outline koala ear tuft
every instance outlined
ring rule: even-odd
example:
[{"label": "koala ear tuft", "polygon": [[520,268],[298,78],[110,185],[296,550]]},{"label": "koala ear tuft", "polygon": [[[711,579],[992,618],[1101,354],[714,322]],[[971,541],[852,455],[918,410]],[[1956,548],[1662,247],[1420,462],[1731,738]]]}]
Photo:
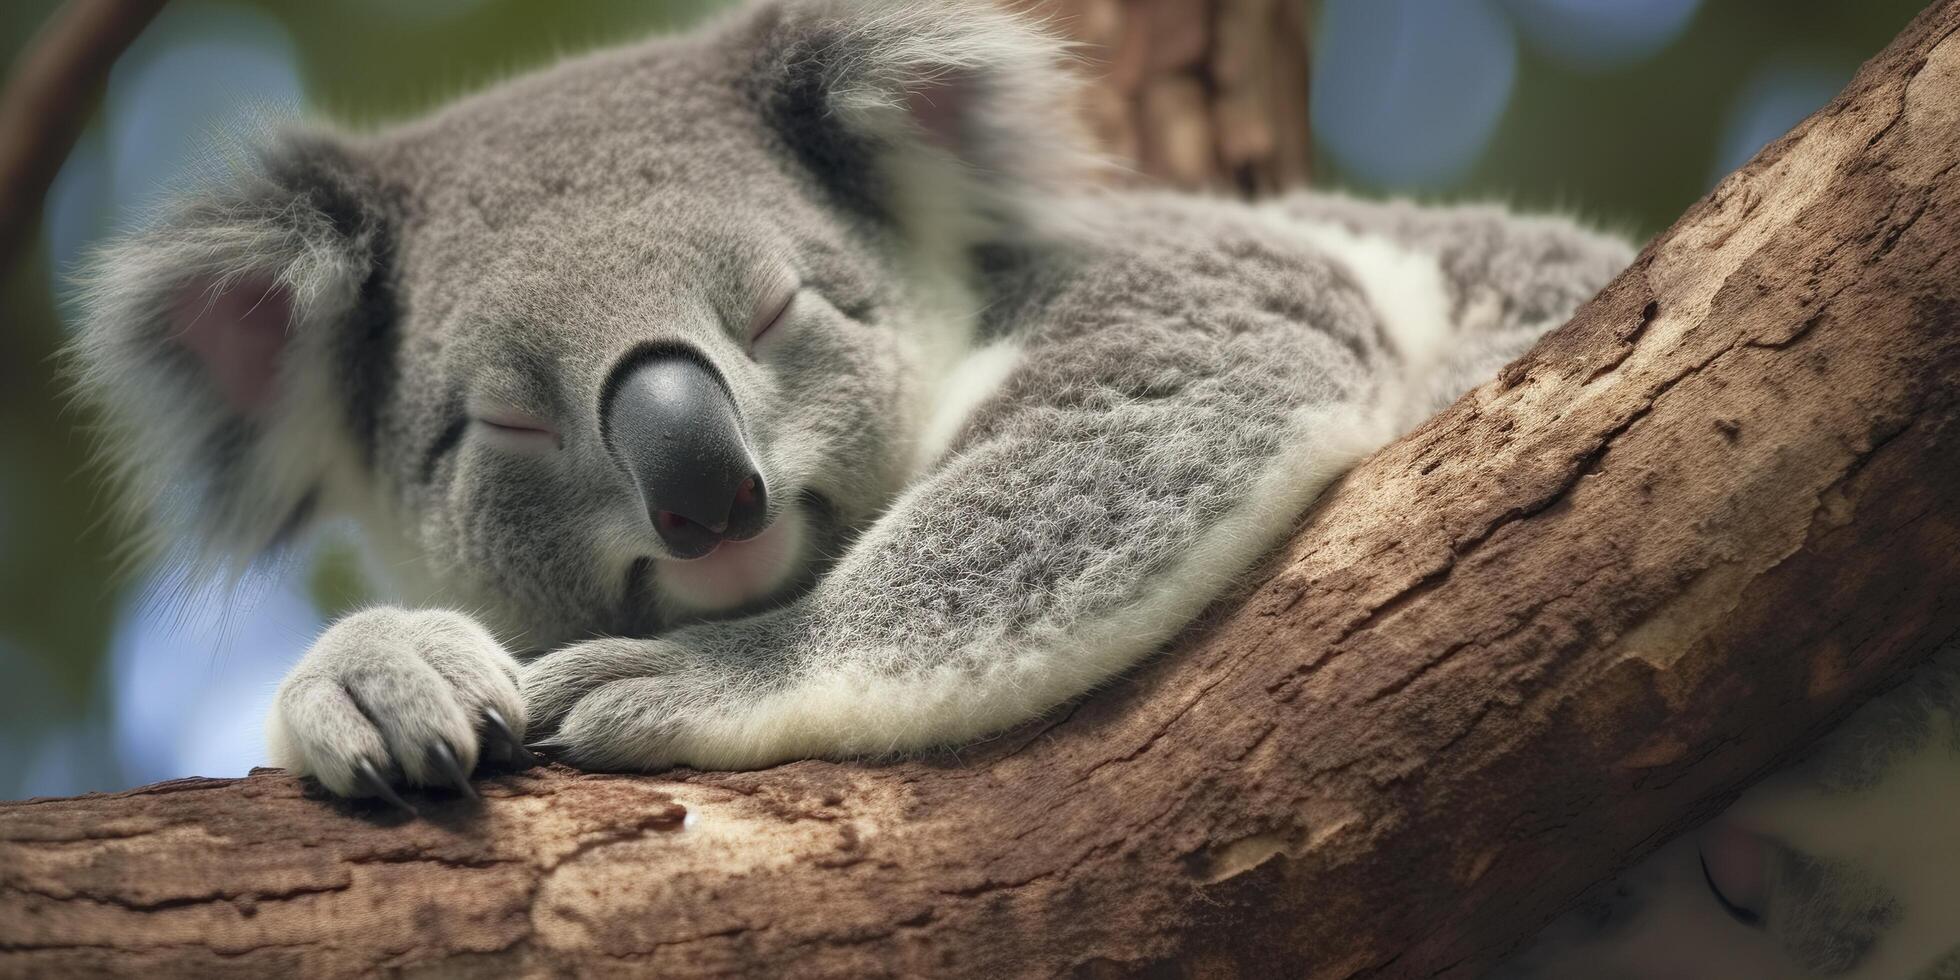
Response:
[{"label": "koala ear tuft", "polygon": [[100,459],[123,484],[133,517],[169,536],[187,539],[200,559],[238,569],[306,526],[334,475],[364,464],[358,407],[347,404],[347,391],[373,392],[361,383],[385,363],[386,279],[390,237],[385,197],[337,140],[316,134],[290,134],[270,142],[242,172],[175,200],[149,225],[92,255],[82,277],[82,318],[67,357],[78,395],[100,414]]},{"label": "koala ear tuft", "polygon": [[1066,45],[1030,20],[979,0],[910,4],[887,0],[792,0],[774,14],[764,65],[771,117],[790,147],[847,205],[894,222],[919,246],[935,253],[961,249],[985,236],[1006,234],[1039,220],[1056,194],[1088,178],[1102,163],[1091,151],[1077,109],[1078,80],[1070,69]]}]

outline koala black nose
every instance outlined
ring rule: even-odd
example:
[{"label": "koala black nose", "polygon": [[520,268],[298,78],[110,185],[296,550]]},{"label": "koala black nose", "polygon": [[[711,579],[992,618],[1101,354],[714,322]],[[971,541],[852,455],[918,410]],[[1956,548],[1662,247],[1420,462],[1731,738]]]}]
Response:
[{"label": "koala black nose", "polygon": [[723,539],[742,540],[762,531],[766,514],[766,492],[762,477],[746,443],[732,397],[710,367],[686,354],[665,354],[630,365],[615,384],[602,413],[605,442],[638,487],[656,531],[676,558],[694,558],[709,554]]}]

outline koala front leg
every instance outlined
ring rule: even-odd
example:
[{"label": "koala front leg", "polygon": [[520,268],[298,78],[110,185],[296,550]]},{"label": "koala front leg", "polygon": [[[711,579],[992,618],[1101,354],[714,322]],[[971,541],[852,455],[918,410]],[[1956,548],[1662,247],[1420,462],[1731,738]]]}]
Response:
[{"label": "koala front leg", "polygon": [[[1504,338],[1523,332],[1535,335],[1558,325],[1632,263],[1638,249],[1623,236],[1596,230],[1565,216],[1520,214],[1495,205],[1420,206],[1406,201],[1370,201],[1337,195],[1310,193],[1283,198],[1274,206],[1308,228],[1338,228],[1354,241],[1383,240],[1434,260],[1440,273],[1451,331],[1468,337],[1485,336]],[[1349,246],[1341,250],[1351,256],[1357,250]]]},{"label": "koala front leg", "polygon": [[1519,215],[1493,205],[1421,206],[1401,201],[1374,201],[1311,193],[1291,196],[1270,205],[1351,272],[1381,312],[1402,366],[1396,415],[1398,429],[1409,429],[1452,403],[1466,391],[1489,380],[1568,318],[1634,260],[1631,243],[1560,217]]},{"label": "koala front leg", "polygon": [[[1131,351],[1114,377],[1084,376],[1061,386],[1030,380],[1049,394],[986,421],[942,468],[905,493],[803,601],[755,618],[689,627],[656,639],[583,642],[523,666],[522,685],[534,725],[569,762],[599,768],[648,769],[674,764],[741,769],[809,756],[874,756],[959,743],[1023,722],[1094,689],[1159,647],[1282,538],[1328,480],[1385,437],[1365,430],[1357,404],[1307,359],[1334,354],[1283,349],[1215,373],[1135,370],[1140,356]],[[1188,370],[1192,351],[1167,352]]]},{"label": "koala front leg", "polygon": [[448,784],[473,797],[468,781],[484,741],[491,756],[528,763],[532,759],[522,744],[527,716],[516,685],[516,662],[483,627],[462,613],[377,607],[346,616],[324,632],[282,682],[266,725],[272,763],[317,780],[336,796],[377,796],[410,810],[391,784]]}]

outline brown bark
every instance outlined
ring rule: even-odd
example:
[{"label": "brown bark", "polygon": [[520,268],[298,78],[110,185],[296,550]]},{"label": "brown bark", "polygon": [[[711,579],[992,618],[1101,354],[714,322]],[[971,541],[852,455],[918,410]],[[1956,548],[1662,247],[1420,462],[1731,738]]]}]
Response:
[{"label": "brown bark", "polygon": [[170,783],[117,795],[0,804],[0,974],[155,972],[261,976],[387,968],[416,972],[1115,975],[1170,968],[1203,975],[1471,976],[1578,893],[1701,813],[1960,628],[1960,203],[1960,0],[1945,0],[1920,18],[1837,99],[1699,202],[1575,319],[1489,385],[1362,465],[1321,502],[1260,587],[1133,677],[1055,718],[953,756],[879,765],[802,762],[761,772],[615,776],[541,770],[487,781],[483,806],[426,800],[423,822],[309,796],[283,774]]}]

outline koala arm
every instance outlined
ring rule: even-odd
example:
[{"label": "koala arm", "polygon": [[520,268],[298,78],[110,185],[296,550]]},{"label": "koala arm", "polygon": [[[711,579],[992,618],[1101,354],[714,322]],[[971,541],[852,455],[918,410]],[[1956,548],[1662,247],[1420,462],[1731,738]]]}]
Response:
[{"label": "koala arm", "polygon": [[1315,192],[1285,197],[1274,205],[1288,218],[1310,227],[1336,229],[1351,236],[1384,240],[1400,249],[1432,258],[1441,276],[1450,320],[1460,332],[1472,334],[1505,334],[1521,330],[1537,333],[1559,324],[1632,262],[1637,248],[1624,236],[1598,230],[1565,216],[1520,214],[1496,205],[1424,206],[1401,200],[1368,200]]},{"label": "koala arm", "polygon": [[[1363,421],[1359,390],[1340,388],[1311,367],[1337,355],[1274,342],[1204,340],[1167,345],[1156,365],[1130,363],[1072,386],[1025,378],[1018,403],[971,424],[972,436],[870,528],[810,594],[789,607],[753,618],[693,626],[652,639],[604,639],[572,645],[523,667],[521,684],[534,731],[549,732],[545,745],[576,764],[600,768],[751,767],[807,756],[871,756],[958,743],[1025,721],[1094,689],[1162,645],[1283,537],[1326,482],[1386,436]],[[1190,363],[1202,350],[1236,365]],[[1064,358],[1050,351],[1030,360],[1053,366]]]},{"label": "koala arm", "polygon": [[[1421,206],[1401,200],[1372,201],[1331,194],[1295,194],[1268,205],[1281,219],[1342,261],[1382,311],[1402,367],[1400,405],[1395,409],[1397,429],[1410,428],[1449,405],[1467,390],[1489,379],[1561,324],[1632,262],[1636,250],[1627,239],[1592,229],[1566,217],[1520,215],[1494,205]],[[1394,328],[1407,322],[1419,325],[1413,330]]]}]

